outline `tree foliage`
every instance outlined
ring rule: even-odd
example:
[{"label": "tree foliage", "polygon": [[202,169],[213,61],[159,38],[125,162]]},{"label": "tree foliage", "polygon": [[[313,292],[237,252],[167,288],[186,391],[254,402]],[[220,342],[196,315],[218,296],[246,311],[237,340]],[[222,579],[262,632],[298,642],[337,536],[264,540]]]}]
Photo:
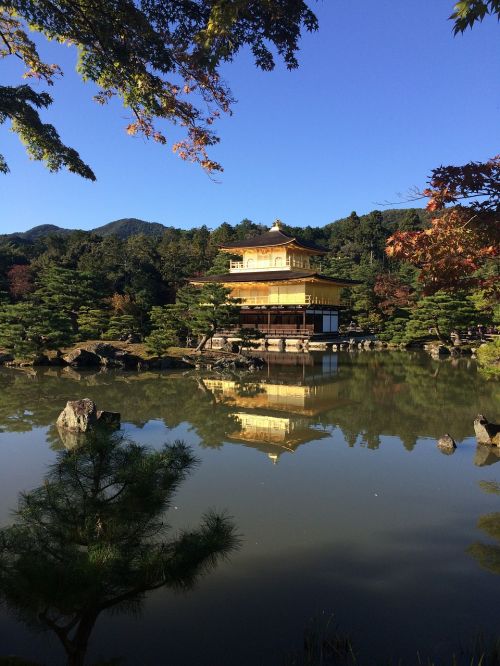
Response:
[{"label": "tree foliage", "polygon": [[484,162],[471,162],[461,166],[443,166],[433,169],[427,187],[422,194],[430,199],[427,208],[431,211],[440,210],[448,204],[456,204],[463,200],[470,200],[467,205],[476,213],[497,213],[500,209],[500,154]]},{"label": "tree foliage", "polygon": [[167,306],[162,307],[158,306],[153,307],[150,314],[152,332],[145,338],[146,347],[152,352],[161,356],[171,347],[179,343],[179,337],[181,332],[180,328],[182,325],[179,318],[176,306]]},{"label": "tree foliage", "polygon": [[[244,0],[234,3],[197,1],[182,4],[160,0],[104,0],[98,3],[85,0],[5,0],[0,8],[0,57],[17,56],[25,65],[25,77],[39,80],[51,87],[62,72],[57,65],[43,62],[33,41],[28,37],[28,29],[36,31],[48,39],[76,47],[79,53],[77,70],[83,80],[95,82],[99,90],[94,99],[102,105],[117,96],[130,111],[131,119],[127,126],[127,134],[144,136],[162,144],[168,142],[161,124],[164,120],[182,126],[186,136],[173,144],[173,149],[181,158],[198,163],[209,173],[222,168],[208,156],[207,150],[219,141],[211,127],[220,114],[229,112],[234,98],[219,74],[221,65],[231,61],[243,47],[249,47],[259,68],[266,71],[272,70],[275,63],[273,50],[284,60],[288,68],[297,68],[298,40],[303,29],[313,31],[317,29],[317,18],[302,0],[291,0],[254,3]],[[52,104],[52,97],[46,92],[37,93],[28,83],[15,87],[0,86],[0,123],[10,118],[13,130],[19,134],[32,158],[42,160],[54,171],[63,167],[93,181],[95,175],[74,150],[64,145],[54,127],[42,123],[37,110]],[[9,170],[2,157],[0,170]]]},{"label": "tree foliage", "polygon": [[481,370],[487,377],[500,379],[500,337],[496,337],[492,342],[483,344],[478,348],[477,353],[478,360],[481,367]]},{"label": "tree foliage", "polygon": [[101,339],[109,328],[110,326],[110,316],[108,311],[86,307],[83,307],[79,309],[77,321],[79,333],[83,339],[92,340]]},{"label": "tree foliage", "polygon": [[67,343],[71,340],[71,329],[69,320],[55,309],[41,305],[35,305],[28,301],[14,304],[5,303],[0,305],[0,346],[13,352],[16,357],[23,358],[32,358],[37,356],[45,350],[56,349]]},{"label": "tree foliage", "polygon": [[227,556],[239,545],[234,526],[226,516],[213,512],[206,513],[199,526],[172,536],[163,515],[171,506],[173,496],[196,462],[190,450],[180,441],[154,451],[127,440],[120,434],[92,436],[76,449],[62,452],[40,487],[21,494],[14,524],[0,530],[0,599],[26,623],[56,635],[65,651],[70,666],[83,665],[91,632],[101,612],[108,610],[137,612],[147,592],[161,587],[188,590],[223,558]]},{"label": "tree foliage", "polygon": [[[497,302],[500,298],[498,281],[484,279],[484,267],[491,261],[497,262],[500,252],[500,224],[498,218],[500,211],[500,157],[498,156],[484,163],[472,162],[463,166],[442,166],[433,170],[429,182],[429,187],[422,192],[422,196],[429,198],[427,209],[435,214],[428,229],[420,231],[398,231],[387,239],[386,252],[389,257],[408,262],[420,269],[419,278],[425,294],[431,294],[442,289],[460,290],[474,286],[486,286],[491,292],[491,299]],[[449,203],[454,207],[444,209]],[[467,205],[459,203],[467,200]]]},{"label": "tree foliage", "polygon": [[478,218],[468,209],[459,207],[448,211],[433,219],[429,228],[422,231],[395,232],[387,241],[387,255],[392,258],[409,262],[420,269],[419,277],[424,293],[430,294],[443,289],[453,290],[466,288],[478,283],[477,272],[486,260],[497,257],[500,249],[496,243],[490,243],[491,231],[488,224]]},{"label": "tree foliage", "polygon": [[484,18],[488,15],[496,16],[500,21],[500,0],[461,0],[455,4],[453,13],[450,17],[454,22],[454,34],[463,33],[467,28],[471,28],[478,22],[482,22]]},{"label": "tree foliage", "polygon": [[16,264],[9,269],[6,274],[9,286],[9,291],[14,300],[20,299],[33,291],[35,287],[33,282],[32,271],[29,265],[23,264],[22,265]]},{"label": "tree foliage", "polygon": [[[0,292],[5,305],[27,303],[56,310],[65,331],[70,327],[73,341],[89,339],[147,338],[154,354],[164,353],[169,346],[204,336],[207,322],[198,321],[200,291],[186,286],[189,277],[226,271],[226,256],[218,252],[218,244],[260,233],[263,227],[246,219],[236,225],[223,224],[212,231],[204,226],[187,230],[165,228],[161,236],[146,237],[138,226],[139,234],[128,237],[100,236],[92,232],[77,232],[34,234],[32,239],[9,237],[0,238]],[[452,293],[458,287],[463,289],[485,323],[494,323],[498,317],[497,291],[500,277],[498,260],[489,249],[480,262],[476,254],[491,246],[482,245],[480,229],[467,221],[465,210],[449,210],[438,225],[430,221],[430,213],[422,209],[375,211],[365,216],[355,213],[323,227],[288,227],[289,234],[329,248],[329,253],[316,263],[316,269],[328,276],[358,280],[362,283],[343,292],[346,309],[341,312],[341,326],[345,327],[353,320],[358,325],[381,332],[394,330],[394,318],[411,309],[426,293],[445,287]],[[394,247],[399,234],[406,234],[406,247],[388,256],[384,250],[387,239]],[[460,230],[452,223],[458,219],[465,219],[465,228]],[[221,327],[235,323],[232,316]],[[206,318],[210,310],[200,310]],[[7,339],[14,342],[16,334]]]},{"label": "tree foliage", "polygon": [[420,300],[412,311],[406,329],[406,337],[410,340],[429,337],[434,334],[443,342],[449,341],[450,335],[454,330],[462,330],[480,323],[481,317],[475,308],[467,300],[464,293],[451,295],[445,292],[438,292]]},{"label": "tree foliage", "polygon": [[404,283],[399,276],[385,273],[380,273],[376,278],[374,286],[374,294],[379,298],[378,309],[385,314],[392,315],[396,309],[405,308],[409,307],[414,302],[414,294],[410,285]]},{"label": "tree foliage", "polygon": [[197,335],[200,339],[196,351],[201,351],[218,330],[227,328],[237,323],[239,311],[239,299],[230,298],[231,290],[226,288],[222,285],[214,283],[208,283],[199,288],[187,287],[180,292],[178,300],[179,307],[177,314],[185,324],[190,334]]}]

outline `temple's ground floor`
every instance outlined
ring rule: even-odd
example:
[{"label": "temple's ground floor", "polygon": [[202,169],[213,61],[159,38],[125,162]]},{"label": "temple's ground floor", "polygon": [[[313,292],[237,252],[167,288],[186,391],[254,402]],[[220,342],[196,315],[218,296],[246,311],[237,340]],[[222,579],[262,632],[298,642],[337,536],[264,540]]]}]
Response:
[{"label": "temple's ground floor", "polygon": [[220,332],[230,334],[241,328],[256,328],[267,336],[292,336],[307,337],[331,335],[338,333],[339,321],[339,306],[290,306],[282,307],[278,306],[268,307],[261,306],[252,308],[246,307],[241,308],[238,324],[231,330]]}]

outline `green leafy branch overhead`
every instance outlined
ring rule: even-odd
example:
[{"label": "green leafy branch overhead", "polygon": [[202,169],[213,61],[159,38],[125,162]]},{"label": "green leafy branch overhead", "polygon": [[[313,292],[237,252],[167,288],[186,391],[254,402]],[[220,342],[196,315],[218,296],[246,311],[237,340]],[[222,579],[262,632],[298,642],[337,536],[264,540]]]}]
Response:
[{"label": "green leafy branch overhead", "polygon": [[500,21],[500,0],[461,0],[455,4],[453,13],[449,18],[454,21],[454,34],[462,33],[468,28],[472,28],[477,21],[482,22],[487,15],[496,15]]},{"label": "green leafy branch overhead", "polygon": [[[184,128],[186,137],[173,144],[173,150],[182,158],[199,164],[209,173],[223,169],[221,165],[209,158],[207,150],[219,141],[211,126],[221,113],[229,113],[233,99],[218,71],[221,64],[231,61],[243,46],[250,47],[257,67],[269,72],[275,65],[274,50],[290,69],[297,67],[296,51],[302,29],[317,30],[317,18],[302,0],[251,2],[247,0],[188,0],[7,0],[0,4],[0,58],[15,57],[21,60],[25,68],[24,77],[52,86],[61,71],[57,65],[43,62],[27,31],[35,31],[50,40],[76,47],[78,54],[77,70],[83,80],[95,82],[99,89],[94,99],[102,105],[117,96],[132,113],[126,131],[131,135],[142,135],[164,145],[168,141],[157,121],[167,120]],[[54,127],[40,121],[39,110],[52,104],[52,97],[46,92],[38,93],[28,84],[17,87],[0,86],[0,124],[8,120],[25,145],[31,158],[43,161],[52,172],[64,167],[88,179],[95,180],[93,172],[80,158],[76,151],[64,145]],[[0,156],[0,170],[7,173],[8,167],[4,158]]]}]

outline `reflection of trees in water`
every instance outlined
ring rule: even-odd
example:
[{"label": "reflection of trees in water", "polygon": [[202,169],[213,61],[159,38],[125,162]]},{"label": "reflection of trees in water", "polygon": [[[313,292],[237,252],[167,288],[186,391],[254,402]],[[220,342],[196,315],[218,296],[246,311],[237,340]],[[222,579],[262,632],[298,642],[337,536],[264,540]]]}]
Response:
[{"label": "reflection of trees in water", "polygon": [[[121,412],[126,421],[142,428],[148,421],[161,419],[167,427],[174,428],[185,422],[189,423],[202,441],[203,445],[216,447],[221,446],[226,434],[238,428],[237,421],[232,415],[229,407],[216,406],[212,393],[200,390],[195,374],[184,376],[179,374],[144,372],[118,372],[78,373],[72,370],[41,370],[29,375],[0,369],[0,431],[28,431],[37,426],[49,426],[54,423],[62,407],[68,399],[85,396],[106,408]],[[51,428],[48,435],[49,442],[57,448],[61,444],[55,428]]]},{"label": "reflection of trees in water", "polygon": [[[436,438],[449,430],[457,440],[473,435],[472,422],[477,412],[495,414],[500,395],[500,388],[497,383],[483,381],[476,373],[474,361],[460,359],[452,365],[450,361],[434,361],[427,354],[406,352],[363,352],[339,355],[338,372],[334,377],[320,377],[321,366],[314,366],[317,371],[305,383],[335,383],[338,391],[328,410],[322,405],[319,415],[311,417],[311,425],[339,425],[350,447],[359,442],[369,448],[378,448],[381,435],[396,435],[408,450],[413,449],[418,436]],[[114,372],[80,373],[67,369],[62,370],[48,369],[29,374],[8,370],[0,370],[0,430],[21,431],[54,423],[61,408],[67,399],[87,395],[104,408],[120,411],[124,419],[140,428],[150,420],[162,419],[167,427],[173,428],[184,422],[189,423],[205,446],[217,447],[240,426],[233,415],[234,404],[215,400],[214,394],[205,388],[196,373]],[[278,366],[270,366],[268,373],[231,378],[237,382],[237,394],[246,398],[260,395],[262,382],[304,385],[302,368],[286,367],[286,373]],[[309,407],[314,408],[313,397]]]},{"label": "reflection of trees in water", "polygon": [[[468,548],[468,552],[477,560],[481,567],[495,574],[500,574],[500,511],[480,516],[477,524],[478,528],[487,534],[496,543],[492,544],[481,542],[475,542]],[[479,485],[484,492],[491,494],[500,495],[500,484],[494,481],[481,481]]]},{"label": "reflection of trees in water", "polygon": [[169,508],[174,493],[196,462],[189,449],[180,441],[154,452],[129,441],[119,434],[91,437],[78,449],[61,452],[39,489],[21,494],[14,524],[0,531],[0,598],[17,617],[32,627],[54,632],[65,650],[69,666],[83,664],[91,632],[100,613],[107,610],[137,612],[147,592],[163,587],[185,590],[235,548],[238,542],[233,525],[225,516],[211,512],[205,515],[199,528],[168,537],[169,528],[164,521],[164,512]]},{"label": "reflection of trees in water", "polygon": [[358,438],[369,448],[377,448],[379,434],[398,436],[407,450],[412,450],[419,436],[437,438],[449,429],[455,439],[460,440],[473,434],[472,422],[477,412],[495,413],[500,399],[500,388],[496,383],[482,381],[476,372],[475,363],[466,358],[453,365],[448,361],[435,361],[425,354],[419,353],[364,352],[353,356],[342,354],[339,364],[339,399],[344,399],[341,409],[332,404],[332,409],[321,416],[321,423],[338,424],[350,446],[354,445]]}]

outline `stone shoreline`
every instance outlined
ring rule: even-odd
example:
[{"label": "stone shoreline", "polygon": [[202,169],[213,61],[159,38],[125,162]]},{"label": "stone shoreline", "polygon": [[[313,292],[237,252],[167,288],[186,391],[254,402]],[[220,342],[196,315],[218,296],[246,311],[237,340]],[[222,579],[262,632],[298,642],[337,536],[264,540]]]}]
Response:
[{"label": "stone shoreline", "polygon": [[201,369],[220,369],[229,368],[255,370],[263,366],[263,361],[257,357],[223,351],[207,350],[201,353],[189,349],[179,350],[180,353],[161,356],[150,356],[145,354],[141,345],[129,345],[122,343],[95,342],[97,343],[83,343],[65,353],[58,351],[45,353],[36,358],[27,360],[14,359],[12,355],[5,353],[0,353],[0,365],[13,368],[32,367],[68,367],[76,369],[91,369],[98,368],[132,370],[169,369],[180,369],[184,370]]},{"label": "stone shoreline", "polygon": [[16,359],[10,354],[0,351],[0,366],[11,367],[39,367],[48,366],[81,368],[114,368],[130,370],[167,369],[215,369],[227,367],[255,370],[263,364],[258,352],[295,352],[332,351],[382,351],[386,350],[407,351],[423,350],[435,358],[467,356],[474,357],[480,342],[475,346],[471,344],[445,345],[437,341],[433,341],[416,345],[406,345],[383,342],[370,336],[356,338],[344,336],[333,341],[323,340],[314,341],[291,338],[268,339],[252,350],[246,350],[244,355],[240,353],[237,338],[214,338],[212,345],[200,353],[190,349],[179,349],[174,353],[161,356],[151,356],[146,353],[143,345],[115,342],[86,342],[63,352],[59,351],[47,352],[34,359],[24,360]]},{"label": "stone shoreline", "polygon": [[[438,341],[433,341],[407,345],[384,342],[376,339],[374,335],[357,337],[341,336],[333,340],[305,340],[298,338],[270,338],[263,341],[256,347],[255,352],[262,351],[296,352],[325,351],[390,350],[412,351],[418,349],[428,352],[434,357],[451,356],[470,356],[475,354],[476,349],[480,342],[475,346],[468,343],[460,344],[446,345]],[[212,350],[219,350],[230,349],[237,346],[238,338],[226,337],[215,337],[212,342]]]}]

